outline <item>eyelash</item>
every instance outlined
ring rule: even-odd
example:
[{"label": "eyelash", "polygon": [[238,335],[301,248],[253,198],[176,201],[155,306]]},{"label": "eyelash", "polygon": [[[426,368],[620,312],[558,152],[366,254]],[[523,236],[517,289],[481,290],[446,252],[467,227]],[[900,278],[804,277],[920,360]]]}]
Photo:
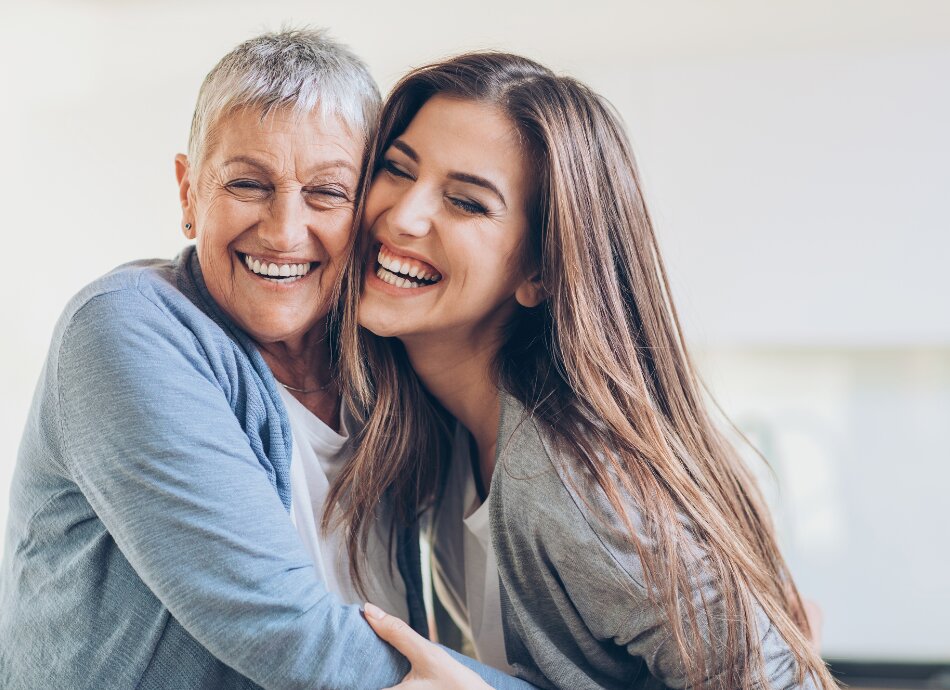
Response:
[{"label": "eyelash", "polygon": [[[488,215],[488,209],[476,202],[455,197],[448,197],[449,202],[464,213],[471,215]],[[382,169],[395,177],[406,179],[413,179],[411,175],[397,166],[392,160],[384,159],[382,165]]]},{"label": "eyelash", "polygon": [[[272,188],[257,181],[248,179],[240,179],[229,182],[226,186],[234,189],[266,192],[270,192]],[[336,199],[348,201],[349,197],[345,190],[333,187],[318,187],[316,188],[304,188],[304,192],[308,194],[321,195],[331,197]]]},{"label": "eyelash", "polygon": [[386,172],[396,177],[408,179],[412,179],[410,175],[396,165],[393,161],[386,159],[383,160],[382,167]]},{"label": "eyelash", "polygon": [[470,201],[453,197],[449,197],[449,202],[464,212],[470,215],[487,215],[487,209],[480,204]]},{"label": "eyelash", "polygon": [[346,191],[336,187],[318,187],[316,188],[305,188],[304,191],[309,194],[328,196],[336,199],[348,201],[349,200],[349,196]]},{"label": "eyelash", "polygon": [[266,190],[269,188],[254,180],[244,179],[240,179],[229,182],[226,187],[246,190]]}]

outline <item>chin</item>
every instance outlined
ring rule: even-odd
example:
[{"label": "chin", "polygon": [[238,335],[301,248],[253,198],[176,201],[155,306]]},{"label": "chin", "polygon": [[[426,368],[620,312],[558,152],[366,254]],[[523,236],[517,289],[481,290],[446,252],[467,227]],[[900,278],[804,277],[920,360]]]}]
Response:
[{"label": "chin", "polygon": [[361,323],[360,326],[367,331],[379,337],[398,337],[400,334],[399,329],[394,326],[378,324],[379,323],[365,324]]},{"label": "chin", "polygon": [[388,338],[399,337],[406,334],[407,330],[404,324],[397,321],[373,319],[364,320],[360,318],[360,326],[366,330],[377,336]]},{"label": "chin", "polygon": [[320,324],[321,319],[318,315],[307,319],[301,319],[299,313],[294,318],[279,318],[281,314],[272,314],[264,318],[249,318],[239,325],[258,343],[273,343],[286,341],[301,337]]}]

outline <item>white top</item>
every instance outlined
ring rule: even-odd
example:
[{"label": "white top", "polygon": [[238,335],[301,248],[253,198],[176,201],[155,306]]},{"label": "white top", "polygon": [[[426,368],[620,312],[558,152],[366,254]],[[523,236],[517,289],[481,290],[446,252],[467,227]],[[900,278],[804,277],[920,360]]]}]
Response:
[{"label": "white top", "polygon": [[408,608],[404,583],[393,559],[392,578],[389,571],[388,532],[381,529],[389,520],[377,520],[377,528],[371,530],[367,546],[367,557],[365,569],[366,597],[359,595],[349,573],[348,549],[338,529],[325,536],[321,533],[320,526],[330,485],[352,453],[347,443],[349,435],[342,418],[340,426],[342,434],[337,433],[282,387],[278,386],[290,420],[293,442],[290,472],[291,494],[291,519],[326,588],[348,604],[360,604],[367,600],[408,622]]},{"label": "white top", "polygon": [[[435,588],[443,604],[455,623],[473,643],[478,660],[508,673],[514,673],[507,660],[502,623],[498,570],[490,536],[488,501],[482,502],[478,497],[472,465],[469,433],[458,425],[455,435],[449,476],[437,518],[439,525],[434,532],[436,541],[433,550],[435,560],[434,579]],[[446,522],[461,519],[461,544],[457,542],[458,528]]]}]

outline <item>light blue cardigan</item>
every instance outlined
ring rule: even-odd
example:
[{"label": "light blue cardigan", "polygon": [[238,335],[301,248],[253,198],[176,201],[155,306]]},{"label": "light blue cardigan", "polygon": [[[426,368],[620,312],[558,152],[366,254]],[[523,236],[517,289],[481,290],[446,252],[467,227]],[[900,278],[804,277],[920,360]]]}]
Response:
[{"label": "light blue cardigan", "polygon": [[[52,688],[377,688],[396,684],[408,670],[407,661],[375,636],[355,606],[342,606],[322,585],[289,517],[291,432],[272,374],[248,337],[223,316],[207,292],[193,247],[186,249],[175,262],[140,262],[121,267],[88,286],[69,303],[57,326],[26,425],[13,480],[0,583],[0,688]],[[409,537],[399,552],[416,627],[422,627],[418,556]],[[496,687],[531,687],[469,660],[465,661]]]}]

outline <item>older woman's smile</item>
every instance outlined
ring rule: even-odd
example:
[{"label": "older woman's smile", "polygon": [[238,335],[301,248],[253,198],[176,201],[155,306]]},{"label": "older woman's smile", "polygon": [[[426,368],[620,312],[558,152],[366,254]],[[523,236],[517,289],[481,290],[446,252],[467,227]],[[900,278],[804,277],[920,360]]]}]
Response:
[{"label": "older woman's smile", "polygon": [[298,260],[274,259],[238,252],[238,256],[242,259],[248,270],[257,276],[269,281],[284,284],[296,282],[309,274],[312,269],[319,266],[320,262],[303,259]]}]

